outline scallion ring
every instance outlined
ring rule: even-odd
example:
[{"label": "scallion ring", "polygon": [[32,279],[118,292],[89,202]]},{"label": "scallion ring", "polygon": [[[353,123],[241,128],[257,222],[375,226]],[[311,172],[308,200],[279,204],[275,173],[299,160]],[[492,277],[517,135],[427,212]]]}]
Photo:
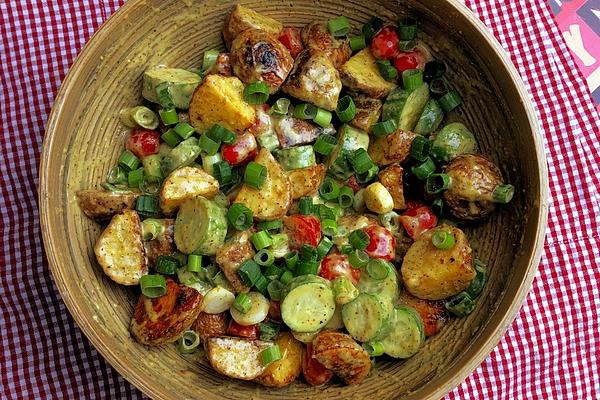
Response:
[{"label": "scallion ring", "polygon": [[455,241],[454,235],[449,232],[443,230],[439,230],[434,232],[431,238],[432,244],[437,248],[443,250],[447,250],[451,249],[454,245]]},{"label": "scallion ring", "polygon": [[142,195],[137,198],[136,203],[136,210],[141,216],[146,217],[153,217],[161,215],[161,211],[157,197],[153,196],[146,195]]},{"label": "scallion ring", "polygon": [[336,110],[336,112],[339,120],[344,123],[350,122],[354,118],[356,114],[356,108],[355,104],[353,100],[348,94],[339,99]]},{"label": "scallion ring", "polygon": [[255,105],[264,104],[268,100],[269,94],[269,88],[267,84],[261,81],[256,81],[249,84],[245,87],[243,92],[244,100],[249,104]]},{"label": "scallion ring", "polygon": [[314,145],[313,144],[313,149],[315,152],[324,156],[328,156],[332,152],[335,147],[337,143],[337,139],[333,136],[329,134],[321,134],[317,139]]},{"label": "scallion ring", "polygon": [[257,228],[260,230],[271,231],[280,229],[284,223],[280,220],[274,220],[272,221],[264,221],[257,224]]},{"label": "scallion ring", "polygon": [[396,131],[397,127],[396,121],[392,119],[388,119],[390,120],[383,121],[376,123],[372,126],[371,131],[375,136],[379,137],[383,137],[388,135]]},{"label": "scallion ring", "polygon": [[252,260],[245,260],[238,270],[238,274],[243,282],[247,287],[253,287],[261,274],[260,268],[258,264]]},{"label": "scallion ring", "polygon": [[427,193],[433,195],[441,193],[446,190],[448,190],[451,184],[451,178],[448,174],[442,173],[436,173],[429,176],[426,181],[426,189]]},{"label": "scallion ring", "polygon": [[120,185],[125,183],[126,181],[127,183],[127,175],[125,171],[119,166],[113,166],[109,171],[106,178],[106,182],[110,184],[116,185]]},{"label": "scallion ring", "polygon": [[317,107],[311,104],[307,103],[303,103],[296,106],[293,111],[293,117],[295,118],[302,119],[306,120],[311,119],[311,120],[315,118],[317,114]]},{"label": "scallion ring", "polygon": [[251,161],[247,166],[244,175],[244,183],[249,186],[255,189],[260,189],[266,179],[268,171],[264,165]]},{"label": "scallion ring", "polygon": [[200,272],[202,269],[202,255],[193,254],[189,254],[187,260],[187,270],[190,272]]},{"label": "scallion ring", "polygon": [[363,343],[362,347],[363,347],[368,354],[372,357],[375,357],[380,356],[384,354],[384,347],[383,343],[379,341],[377,341],[373,342]]},{"label": "scallion ring", "polygon": [[180,353],[184,354],[188,354],[194,352],[200,344],[200,338],[198,334],[193,330],[187,330],[182,334],[181,338],[178,339],[177,344],[177,348]]},{"label": "scallion ring", "polygon": [[349,44],[352,51],[352,52],[356,52],[363,49],[367,47],[366,40],[364,34],[354,36],[349,39]]},{"label": "scallion ring", "polygon": [[435,170],[436,166],[432,159],[428,157],[424,162],[416,166],[412,167],[411,171],[412,171],[415,176],[420,180],[426,180]]},{"label": "scallion ring", "polygon": [[448,89],[447,85],[444,79],[440,78],[436,78],[431,81],[429,85],[429,89],[432,95],[435,99],[437,99],[446,93],[447,93]]},{"label": "scallion ring", "polygon": [[438,101],[440,106],[445,113],[449,113],[457,107],[462,103],[462,99],[459,93],[455,90],[451,90],[440,98]]},{"label": "scallion ring", "polygon": [[316,248],[308,244],[303,244],[300,250],[300,260],[303,261],[316,261],[318,258],[318,254]]},{"label": "scallion ring", "polygon": [[270,250],[262,248],[260,251],[256,253],[254,257],[254,261],[261,266],[267,266],[272,265],[275,259],[273,254]]},{"label": "scallion ring", "polygon": [[192,127],[189,123],[185,122],[180,122],[173,128],[178,135],[183,139],[187,139],[192,136],[195,132],[195,128]]},{"label": "scallion ring", "polygon": [[328,238],[327,237],[323,237],[323,238],[319,244],[316,249],[317,250],[317,254],[319,259],[323,259],[329,252],[333,246],[333,242]]},{"label": "scallion ring", "polygon": [[167,288],[166,279],[161,275],[143,275],[140,279],[140,283],[141,291],[143,295],[149,298],[155,298],[160,297],[166,294]]},{"label": "scallion ring", "polygon": [[406,91],[411,92],[420,87],[423,83],[423,72],[419,69],[411,69],[405,70],[402,74],[403,86]]},{"label": "scallion ring", "polygon": [[346,186],[345,186],[340,189],[340,193],[338,199],[338,204],[343,208],[347,208],[352,206],[354,201],[354,192],[350,187]]},{"label": "scallion ring", "polygon": [[251,227],[253,222],[253,218],[252,211],[247,207],[243,204],[239,203],[234,203],[228,210],[226,215],[229,222],[235,229],[240,230],[245,230]]},{"label": "scallion ring", "polygon": [[265,296],[268,294],[267,289],[268,284],[269,282],[265,276],[261,274],[256,281],[254,285],[254,288],[258,291]]},{"label": "scallion ring", "polygon": [[267,247],[271,246],[273,242],[272,239],[271,235],[266,231],[262,230],[262,231],[257,232],[250,236],[250,240],[253,244],[256,250],[260,250]]},{"label": "scallion ring", "polygon": [[161,255],[157,258],[156,265],[156,271],[162,274],[171,275],[175,274],[180,266],[179,261],[175,258],[171,256],[167,255]]},{"label": "scallion ring", "polygon": [[179,117],[177,112],[175,108],[172,108],[168,109],[163,109],[159,110],[159,115],[161,120],[165,126],[173,125],[178,123],[179,121]]},{"label": "scallion ring", "polygon": [[503,184],[495,187],[495,188],[492,194],[493,201],[497,203],[501,203],[505,204],[510,202],[513,198],[515,189],[513,185],[509,184]]},{"label": "scallion ring", "polygon": [[395,81],[398,77],[398,70],[392,65],[391,64],[389,60],[377,60],[376,64],[377,64],[380,74],[386,81]]},{"label": "scallion ring", "polygon": [[417,41],[413,39],[414,40],[402,40],[398,42],[398,49],[403,52],[409,52],[414,50],[417,44]]},{"label": "scallion ring", "polygon": [[399,20],[398,29],[399,38],[403,41],[408,40],[412,40],[415,38],[417,31],[417,23],[416,19],[409,17],[404,17]]},{"label": "scallion ring", "polygon": [[351,28],[349,20],[344,16],[339,16],[339,17],[329,20],[327,24],[328,29],[332,36],[336,37],[340,37],[344,36],[348,33]]},{"label": "scallion ring", "polygon": [[125,150],[120,156],[118,160],[118,165],[128,172],[134,170],[138,168],[140,164],[140,160],[129,150]]},{"label": "scallion ring", "polygon": [[270,110],[270,114],[281,115],[286,115],[288,112],[291,102],[288,98],[279,98],[273,105]]},{"label": "scallion ring", "polygon": [[369,170],[364,173],[358,174],[356,174],[356,178],[357,182],[361,184],[365,184],[371,182],[377,176],[379,172],[379,168],[378,166],[374,164]]},{"label": "scallion ring", "polygon": [[370,242],[370,236],[362,230],[359,229],[352,231],[348,237],[349,244],[350,243],[354,249],[361,250],[365,250]]},{"label": "scallion ring", "polygon": [[142,168],[138,168],[138,169],[130,171],[129,170],[128,177],[128,186],[132,188],[139,188],[142,183],[143,183],[144,175],[144,169]]},{"label": "scallion ring", "polygon": [[417,135],[413,140],[411,144],[410,153],[411,157],[421,162],[426,160],[429,155],[431,148],[431,141],[424,137],[425,136]]},{"label": "scallion ring", "polygon": [[313,118],[313,122],[314,122],[318,125],[324,128],[328,127],[331,123],[332,118],[332,114],[330,111],[320,108],[318,108],[315,117]]},{"label": "scallion ring", "polygon": [[273,362],[278,360],[282,358],[282,355],[280,350],[279,345],[276,344],[267,348],[259,353],[259,359],[262,365],[265,366],[270,364]]},{"label": "scallion ring", "polygon": [[299,260],[299,256],[297,252],[296,251],[292,251],[284,255],[284,260],[287,268],[291,270],[294,270]]},{"label": "scallion ring", "polygon": [[348,259],[352,268],[359,269],[360,269],[366,266],[370,259],[367,253],[363,250],[354,250],[348,254]]},{"label": "scallion ring", "polygon": [[232,307],[243,314],[246,314],[251,309],[252,305],[252,301],[250,297],[249,297],[247,293],[239,293],[236,297],[232,305]]},{"label": "scallion ring", "polygon": [[233,170],[230,165],[227,161],[222,160],[217,162],[213,164],[213,175],[217,180],[221,186],[221,187],[229,184],[233,182],[234,178]]},{"label": "scallion ring", "polygon": [[366,270],[369,276],[370,277],[375,280],[381,280],[387,277],[390,272],[390,268],[388,264],[385,260],[379,259],[370,259],[366,266]]},{"label": "scallion ring", "polygon": [[318,190],[321,197],[326,200],[332,200],[336,199],[339,195],[340,190],[340,186],[337,182],[330,178],[325,178],[323,182],[320,186]]},{"label": "scallion ring", "polygon": [[164,226],[160,221],[156,219],[149,218],[142,221],[142,237],[144,241],[154,240],[160,235],[164,232]]},{"label": "scallion ring", "polygon": [[352,152],[348,155],[348,159],[354,171],[358,174],[364,173],[368,171],[374,164],[367,151],[363,148],[358,148]]},{"label": "scallion ring", "polygon": [[268,284],[267,289],[268,292],[271,299],[277,301],[281,300],[281,296],[283,291],[285,287],[279,280],[273,280]]},{"label": "scallion ring", "polygon": [[333,219],[323,219],[321,222],[321,230],[325,236],[334,236],[336,235],[338,231],[337,222]]},{"label": "scallion ring", "polygon": [[176,147],[183,139],[171,128],[161,135],[161,139],[167,144],[171,147]]},{"label": "scallion ring", "polygon": [[423,73],[425,81],[430,82],[435,79],[440,78],[445,74],[446,70],[446,65],[442,62],[437,60],[433,60],[426,63],[424,69],[424,73]]},{"label": "scallion ring", "polygon": [[299,201],[299,210],[300,214],[305,215],[309,215],[313,213],[314,212],[313,201],[311,197],[305,196],[306,197],[301,197]]},{"label": "scallion ring", "polygon": [[220,143],[215,141],[206,134],[204,134],[200,136],[198,143],[199,147],[208,155],[210,156],[214,155],[218,152],[220,145]]}]

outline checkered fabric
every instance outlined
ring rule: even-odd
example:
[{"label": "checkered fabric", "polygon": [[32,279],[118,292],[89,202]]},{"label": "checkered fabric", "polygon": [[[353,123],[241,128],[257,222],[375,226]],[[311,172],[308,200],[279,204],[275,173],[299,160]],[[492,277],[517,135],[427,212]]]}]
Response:
[{"label": "checkered fabric", "polygon": [[[554,22],[548,5],[544,1],[468,0],[467,4],[491,30],[509,54],[529,89],[545,136],[551,195],[550,218],[544,255],[532,289],[516,319],[498,346],[474,372],[447,397],[451,399],[585,399],[600,398],[598,347],[599,336],[600,214],[598,193],[600,189],[600,122],[589,94]],[[37,209],[37,172],[45,124],[58,88],[74,58],[91,35],[121,4],[123,0],[0,0],[1,35],[0,78],[2,149],[0,182],[2,219],[2,274],[0,296],[2,354],[1,363],[0,399],[37,398],[142,398],[142,394],[117,374],[93,348],[75,325],[54,286],[43,251]]]}]

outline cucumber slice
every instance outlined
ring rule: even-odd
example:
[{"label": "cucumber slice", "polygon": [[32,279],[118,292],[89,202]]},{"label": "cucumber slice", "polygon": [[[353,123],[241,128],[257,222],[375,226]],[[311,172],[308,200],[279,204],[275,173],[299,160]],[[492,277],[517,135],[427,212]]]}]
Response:
[{"label": "cucumber slice", "polygon": [[198,140],[194,137],[190,137],[180,143],[167,154],[163,159],[161,165],[161,170],[164,176],[168,176],[173,171],[178,168],[191,165],[200,154],[202,150],[198,144]]},{"label": "cucumber slice", "polygon": [[402,305],[398,305],[394,309],[389,322],[390,326],[390,333],[381,341],[384,347],[384,352],[390,356],[396,358],[409,358],[418,352],[425,340],[424,328],[423,323],[416,311],[409,307]]},{"label": "cucumber slice", "polygon": [[422,85],[410,93],[403,108],[398,121],[398,128],[407,131],[413,131],[422,113],[430,98],[429,88],[427,83],[423,83]]},{"label": "cucumber slice", "polygon": [[394,267],[390,263],[386,263],[391,272],[383,279],[379,280],[371,278],[367,272],[366,269],[361,272],[361,277],[357,287],[361,293],[369,293],[378,296],[379,298],[385,306],[388,315],[390,315],[395,303],[399,296],[398,275]]},{"label": "cucumber slice", "polygon": [[300,146],[283,149],[278,150],[275,154],[275,156],[280,164],[286,171],[314,166],[316,165],[316,157],[313,148],[309,144],[304,146]]},{"label": "cucumber slice", "polygon": [[269,133],[264,133],[256,137],[257,141],[261,148],[267,148],[272,153],[276,150],[280,148],[280,144],[279,140],[277,136],[274,132],[267,132]]},{"label": "cucumber slice", "polygon": [[400,88],[397,88],[388,96],[383,106],[382,111],[382,121],[385,121],[391,119],[395,120],[398,123],[403,109],[410,94],[411,93]]},{"label": "cucumber slice", "polygon": [[172,98],[175,107],[181,109],[188,109],[191,97],[194,91],[201,81],[201,77],[194,73],[182,69],[159,67],[152,67],[144,72],[143,79],[143,87],[142,94],[144,98],[154,103],[158,103],[158,99],[156,89],[160,84],[165,83],[169,85],[168,90]]},{"label": "cucumber slice", "polygon": [[217,204],[201,196],[199,196],[185,202],[181,205],[177,215],[174,227],[174,238],[177,249],[186,254],[197,253],[210,256],[215,255],[217,251],[224,243],[228,227],[224,209]]},{"label": "cucumber slice", "polygon": [[161,179],[163,178],[161,170],[162,156],[159,154],[152,154],[154,155],[149,155],[143,158],[142,161],[145,176],[157,177],[157,178]]},{"label": "cucumber slice", "polygon": [[346,155],[352,151],[362,148],[367,150],[369,145],[369,137],[367,133],[361,130],[345,124],[340,127],[338,137],[338,141],[328,158],[326,167],[333,176],[343,180],[347,179],[354,173],[346,160]]},{"label": "cucumber slice", "polygon": [[281,303],[281,316],[286,325],[293,331],[302,333],[318,331],[324,327],[332,317],[335,311],[336,306],[332,290],[327,286],[320,283],[307,283],[299,286],[290,291]]},{"label": "cucumber slice", "polygon": [[438,128],[444,117],[443,111],[436,100],[431,99],[427,104],[424,109],[414,130],[415,133],[425,136],[428,136]]},{"label": "cucumber slice", "polygon": [[462,154],[478,153],[478,146],[474,135],[470,132],[466,126],[461,123],[455,122],[444,126],[437,134],[432,144],[431,154],[435,160],[441,163],[447,163]]},{"label": "cucumber slice", "polygon": [[365,293],[361,293],[358,297],[343,306],[342,311],[342,319],[345,326],[351,336],[356,340],[362,342],[367,342],[378,338],[385,325],[388,314],[382,301],[376,295]]}]

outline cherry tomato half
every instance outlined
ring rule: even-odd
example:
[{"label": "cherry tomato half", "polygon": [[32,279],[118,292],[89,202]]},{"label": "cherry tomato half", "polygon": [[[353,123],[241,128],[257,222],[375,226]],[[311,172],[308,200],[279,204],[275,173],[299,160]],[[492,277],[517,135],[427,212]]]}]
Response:
[{"label": "cherry tomato half", "polygon": [[365,251],[371,258],[381,258],[389,261],[395,258],[395,240],[390,231],[385,228],[378,225],[370,225],[362,230],[370,237],[370,241]]},{"label": "cherry tomato half", "polygon": [[370,47],[372,53],[375,58],[382,59],[391,59],[399,53],[398,45],[399,37],[395,27],[391,26],[386,26],[378,33],[373,38]]},{"label": "cherry tomato half", "polygon": [[299,250],[303,244],[308,244],[314,247],[318,245],[321,239],[321,228],[320,221],[315,216],[307,215],[291,215],[283,219],[284,227],[285,232],[288,234],[289,246],[291,250]]},{"label": "cherry tomato half", "polygon": [[416,207],[410,208],[400,216],[400,220],[407,233],[411,238],[416,239],[424,232],[436,226],[437,222],[437,218],[433,212],[429,207],[422,205]]},{"label": "cherry tomato half", "polygon": [[159,150],[160,140],[160,135],[156,131],[141,129],[133,129],[126,141],[126,148],[136,155],[140,159],[153,154],[157,154]]},{"label": "cherry tomato half", "polygon": [[257,154],[257,143],[253,134],[249,133],[245,133],[236,137],[236,141],[232,145],[224,144],[221,145],[221,153],[224,159],[231,165],[235,166],[242,165],[249,162],[255,158]]},{"label": "cherry tomato half", "polygon": [[251,325],[245,326],[239,324],[233,320],[231,320],[227,330],[227,334],[233,336],[254,339],[258,339],[260,335],[260,328],[258,324]]},{"label": "cherry tomato half", "polygon": [[333,372],[325,367],[318,361],[313,357],[313,353],[312,344],[307,344],[307,347],[303,354],[302,363],[302,372],[305,379],[310,385],[315,386],[321,385],[328,382],[333,376]]},{"label": "cherry tomato half", "polygon": [[302,42],[301,33],[301,29],[296,27],[287,27],[283,29],[283,30],[278,40],[289,50],[292,57],[294,58],[305,48]]},{"label": "cherry tomato half", "polygon": [[345,255],[337,254],[333,254],[324,258],[321,263],[319,275],[328,280],[332,281],[339,277],[346,277],[351,280],[353,284],[357,284],[360,279],[361,273],[360,269],[356,269],[351,267],[348,257]]},{"label": "cherry tomato half", "polygon": [[425,65],[428,60],[428,56],[424,54],[422,49],[418,47],[410,52],[401,52],[393,58],[393,65],[401,72],[411,69],[424,69]]}]

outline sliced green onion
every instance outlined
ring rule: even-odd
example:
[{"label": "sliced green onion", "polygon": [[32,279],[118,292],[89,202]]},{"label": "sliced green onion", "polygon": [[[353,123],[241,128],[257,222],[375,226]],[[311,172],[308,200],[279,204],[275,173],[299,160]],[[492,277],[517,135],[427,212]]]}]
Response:
[{"label": "sliced green onion", "polygon": [[136,124],[143,128],[153,130],[157,128],[159,123],[158,119],[156,115],[153,111],[148,108],[144,106],[138,106],[131,108],[130,113],[132,118]]},{"label": "sliced green onion", "polygon": [[236,297],[232,305],[233,308],[242,313],[245,314],[251,309],[252,305],[252,301],[250,297],[249,297],[247,293],[239,293]]},{"label": "sliced green onion", "polygon": [[367,172],[374,164],[372,160],[367,152],[364,148],[358,148],[349,154],[348,159],[354,171],[359,174]]},{"label": "sliced green onion", "polygon": [[120,167],[118,166],[114,166],[108,171],[106,179],[107,183],[112,184],[117,184],[115,185],[123,184],[128,181],[127,180],[127,175],[125,171]]},{"label": "sliced green onion", "polygon": [[128,108],[124,109],[119,110],[119,117],[122,124],[128,128],[135,128],[137,125],[135,121],[133,119],[131,113],[132,108]]},{"label": "sliced green onion", "polygon": [[442,198],[437,198],[432,202],[431,207],[433,213],[439,217],[440,216],[443,214],[444,203]]},{"label": "sliced green onion", "polygon": [[217,142],[223,142],[229,132],[235,136],[235,134],[226,128],[218,124],[213,124],[208,130],[205,134],[206,135],[214,141]]},{"label": "sliced green onion", "polygon": [[306,244],[303,244],[300,250],[300,260],[303,261],[316,261],[318,258],[318,254],[316,248],[310,245]]},{"label": "sliced green onion", "polygon": [[318,190],[321,197],[326,200],[332,200],[336,199],[339,195],[340,189],[340,185],[332,179],[327,177],[320,186]]},{"label": "sliced green onion", "polygon": [[449,189],[451,182],[451,177],[444,173],[434,173],[429,176],[426,181],[426,190],[428,194],[438,194],[444,191]]},{"label": "sliced green onion", "polygon": [[369,276],[370,277],[375,280],[381,280],[387,277],[390,271],[390,269],[387,262],[381,259],[370,259],[366,266],[366,270]]},{"label": "sliced green onion", "polygon": [[368,255],[365,251],[361,250],[354,250],[348,254],[348,259],[350,263],[351,266],[356,269],[360,269],[367,265],[370,259]]},{"label": "sliced green onion", "polygon": [[320,262],[318,261],[300,261],[297,266],[296,271],[295,270],[296,276],[309,275],[317,275],[319,270]]},{"label": "sliced green onion", "polygon": [[259,359],[262,365],[265,366],[269,364],[282,358],[282,355],[280,350],[279,345],[276,344],[268,348],[267,348],[259,353]]},{"label": "sliced green onion", "polygon": [[324,235],[329,236],[334,236],[336,235],[338,231],[337,222],[333,219],[325,219],[321,221],[321,229]]},{"label": "sliced green onion", "polygon": [[175,274],[180,266],[179,261],[175,258],[171,256],[167,255],[160,255],[157,260],[156,265],[156,271],[162,274],[171,275]]},{"label": "sliced green onion", "polygon": [[231,131],[226,129],[224,134],[223,137],[222,142],[230,145],[234,144],[236,140],[237,136]]},{"label": "sliced green onion", "polygon": [[412,167],[412,171],[415,176],[420,180],[425,180],[434,172],[436,167],[434,162],[428,157],[424,162],[416,166]]},{"label": "sliced green onion", "polygon": [[414,40],[400,40],[398,43],[398,48],[400,51],[407,52],[413,51],[417,44],[417,41],[413,39]]},{"label": "sliced green onion", "polygon": [[200,344],[200,338],[198,334],[193,330],[187,330],[182,334],[181,338],[178,339],[177,344],[177,348],[180,353],[185,354],[193,353]]},{"label": "sliced green onion", "polygon": [[399,24],[398,31],[400,40],[412,40],[415,38],[417,31],[417,21],[413,18],[409,17],[405,17],[399,20]]},{"label": "sliced green onion", "polygon": [[280,229],[284,223],[280,220],[274,220],[272,221],[264,221],[257,224],[257,228],[260,230],[270,231]]},{"label": "sliced green onion", "polygon": [[148,195],[158,195],[159,191],[160,191],[162,182],[161,178],[154,176],[143,176],[142,180],[139,182],[138,186],[141,192]]},{"label": "sliced green onion", "polygon": [[195,129],[188,123],[184,122],[179,122],[173,129],[183,140],[187,139],[195,133]]},{"label": "sliced green onion", "polygon": [[419,69],[411,69],[403,71],[402,75],[403,85],[405,90],[411,92],[420,87],[423,83],[423,72]]},{"label": "sliced green onion", "polygon": [[459,93],[455,90],[451,90],[440,98],[438,101],[440,106],[445,113],[449,113],[457,107],[462,103],[462,99]]},{"label": "sliced green onion", "polygon": [[207,155],[211,156],[215,155],[218,151],[219,149],[220,143],[215,141],[208,136],[207,134],[202,134],[199,139],[198,143],[200,147]]},{"label": "sliced green onion", "polygon": [[332,114],[330,111],[320,108],[318,108],[315,116],[313,119],[314,122],[320,126],[324,128],[328,127],[330,125],[332,118]]},{"label": "sliced green onion", "polygon": [[265,296],[269,295],[268,294],[267,290],[268,284],[269,282],[265,276],[261,274],[255,283],[254,288],[258,291]]},{"label": "sliced green onion", "polygon": [[419,161],[425,161],[429,155],[431,148],[431,142],[426,138],[424,136],[418,135],[413,140],[411,144],[410,155],[415,159]]},{"label": "sliced green onion", "polygon": [[372,126],[371,131],[375,136],[379,137],[383,137],[388,135],[396,131],[397,127],[396,121],[392,119],[388,119],[390,120],[383,121],[376,123]]},{"label": "sliced green onion", "polygon": [[166,143],[171,147],[176,147],[183,139],[171,128],[161,135],[162,140]]},{"label": "sliced green onion", "polygon": [[250,240],[253,244],[256,249],[256,250],[260,250],[270,246],[273,242],[271,237],[269,233],[263,230],[253,234],[250,238]]},{"label": "sliced green onion", "polygon": [[264,104],[268,100],[269,94],[269,88],[267,84],[261,81],[256,81],[247,85],[244,89],[243,93],[246,103],[254,105]]},{"label": "sliced green onion", "polygon": [[438,78],[436,78],[431,81],[429,85],[429,89],[432,94],[432,95],[436,100],[448,91],[447,85],[444,79]]},{"label": "sliced green onion", "polygon": [[277,280],[273,280],[268,284],[267,289],[269,295],[272,300],[278,301],[281,299],[281,295],[284,288],[284,286],[281,282]]},{"label": "sliced green onion", "polygon": [[276,279],[277,279],[282,275],[284,271],[280,268],[277,266],[273,264],[269,265],[264,266],[263,273],[264,276],[271,280]]},{"label": "sliced green onion", "polygon": [[354,36],[349,39],[349,44],[352,51],[352,52],[356,52],[363,49],[367,47],[365,36],[363,34],[355,36]]},{"label": "sliced green onion", "polygon": [[311,197],[306,196],[299,198],[299,210],[300,214],[305,215],[309,215],[313,213],[314,212],[313,201]]},{"label": "sliced green onion", "polygon": [[149,298],[155,298],[160,297],[166,294],[167,288],[166,279],[161,275],[154,275],[151,274],[147,275],[143,275],[140,279],[140,283],[141,291],[143,295]]},{"label": "sliced green onion", "polygon": [[175,108],[172,108],[164,110],[159,110],[159,115],[161,120],[165,126],[173,125],[178,123],[179,121],[179,117],[177,112]]},{"label": "sliced green onion", "polygon": [[322,204],[317,204],[319,205],[315,205],[315,215],[320,219],[318,220],[322,221],[327,219],[336,220],[336,215],[334,212],[334,210],[326,205]]},{"label": "sliced green onion", "polygon": [[164,232],[164,227],[162,223],[155,219],[149,218],[142,221],[142,236],[144,241],[154,240],[160,235]]},{"label": "sliced green onion", "polygon": [[446,70],[446,65],[442,62],[437,60],[433,60],[426,63],[424,69],[424,80],[431,83],[434,79],[441,78],[445,74]]},{"label": "sliced green onion", "polygon": [[259,327],[260,333],[260,340],[266,341],[270,341],[276,337],[280,330],[280,324],[270,321],[260,323]]},{"label": "sliced green onion", "polygon": [[234,203],[228,210],[226,215],[229,222],[235,229],[240,230],[245,230],[251,227],[253,222],[253,218],[252,211],[247,207],[243,204],[239,203]]},{"label": "sliced green onion", "polygon": [[280,280],[282,284],[287,285],[293,278],[294,277],[292,272],[288,270],[281,275]]},{"label": "sliced green onion", "polygon": [[356,108],[355,104],[353,100],[350,95],[345,95],[339,100],[337,105],[336,112],[339,120],[344,123],[350,122],[355,117],[356,113]]},{"label": "sliced green onion", "polygon": [[213,175],[217,180],[221,186],[227,185],[233,182],[234,178],[232,169],[230,165],[227,161],[222,160],[217,162],[213,164]]},{"label": "sliced green onion", "polygon": [[291,102],[288,98],[279,98],[273,105],[270,110],[271,115],[272,114],[279,115],[287,115]]},{"label": "sliced green onion", "polygon": [[118,165],[126,171],[131,171],[137,169],[140,165],[140,161],[130,150],[125,150],[120,156],[118,160]]},{"label": "sliced green onion", "polygon": [[365,351],[372,357],[375,357],[380,356],[384,354],[384,346],[382,342],[378,341],[375,342],[363,343],[362,346]]},{"label": "sliced green onion", "polygon": [[351,27],[349,20],[344,16],[339,16],[339,17],[329,20],[327,24],[328,29],[332,36],[337,37],[345,36],[349,31]]},{"label": "sliced green onion", "polygon": [[452,297],[449,301],[445,302],[445,308],[453,314],[459,317],[463,317],[471,313],[474,309],[476,305],[475,301],[464,291],[457,295]]},{"label": "sliced green onion", "polygon": [[351,244],[345,244],[341,246],[340,251],[341,254],[348,255],[355,250],[354,249]]},{"label": "sliced green onion", "polygon": [[156,86],[156,91],[158,102],[162,108],[167,109],[174,108],[174,103],[169,89],[171,84],[168,82],[163,82]]},{"label": "sliced green onion", "polygon": [[141,215],[145,217],[150,217],[159,216],[161,213],[158,200],[155,196],[142,195],[137,198],[136,203],[136,211]]},{"label": "sliced green onion", "polygon": [[191,272],[200,272],[202,268],[202,255],[192,254],[188,256],[187,261],[187,270]]},{"label": "sliced green onion", "polygon": [[354,201],[354,192],[350,187],[346,186],[345,186],[340,189],[340,193],[338,199],[338,204],[343,208],[347,208],[353,205]]},{"label": "sliced green onion", "polygon": [[129,187],[139,187],[142,182],[143,182],[144,174],[144,169],[142,168],[138,168],[138,169],[130,171],[129,172],[127,178]]},{"label": "sliced green onion", "polygon": [[356,178],[357,182],[361,184],[365,184],[370,182],[377,176],[379,172],[379,168],[377,165],[373,165],[367,172],[359,174],[356,174]]},{"label": "sliced green onion", "polygon": [[265,166],[255,162],[251,161],[247,166],[244,175],[244,183],[249,186],[255,189],[260,189],[264,182],[267,176],[267,170]]},{"label": "sliced green onion", "polygon": [[261,274],[260,268],[258,264],[252,260],[245,260],[238,270],[238,274],[245,285],[249,287],[253,287]]},{"label": "sliced green onion", "polygon": [[284,256],[284,260],[288,269],[293,270],[295,269],[299,260],[299,256],[297,252],[295,251],[291,251]]},{"label": "sliced green onion", "polygon": [[431,240],[432,244],[437,248],[442,250],[446,250],[450,249],[454,246],[455,242],[454,236],[450,233],[446,231],[441,230],[433,233]]},{"label": "sliced green onion", "polygon": [[307,103],[302,103],[295,107],[293,113],[293,117],[295,118],[307,120],[308,119],[313,119],[316,117],[317,113],[317,107],[311,104]]},{"label": "sliced green onion", "polygon": [[204,52],[203,57],[202,70],[203,74],[210,70],[216,63],[219,54],[219,50],[213,49]]},{"label": "sliced green onion", "polygon": [[337,139],[333,136],[329,134],[321,134],[317,139],[313,147],[315,152],[324,156],[328,156],[332,151],[337,143]]},{"label": "sliced green onion", "polygon": [[399,216],[396,212],[392,211],[382,214],[379,215],[379,219],[382,226],[387,229],[393,232],[393,231],[397,230],[400,226],[400,221]]},{"label": "sliced green onion", "polygon": [[497,203],[501,203],[505,204],[511,201],[514,195],[514,191],[515,189],[513,185],[509,184],[502,184],[497,186],[496,186],[492,194],[493,201]]},{"label": "sliced green onion", "polygon": [[365,36],[366,40],[371,40],[374,35],[383,27],[384,23],[384,21],[380,18],[376,16],[370,20],[370,21],[363,25],[362,30],[362,31]]},{"label": "sliced green onion", "polygon": [[323,237],[323,238],[319,244],[316,249],[317,253],[319,259],[323,259],[329,252],[333,246],[333,242],[328,238],[327,237]]},{"label": "sliced green onion", "polygon": [[477,259],[473,259],[473,265],[476,271],[476,276],[471,282],[469,286],[465,291],[469,296],[473,299],[477,298],[481,293],[487,281],[488,275],[487,266]]},{"label": "sliced green onion", "polygon": [[376,63],[378,67],[380,75],[387,81],[395,81],[398,77],[398,70],[392,65],[391,64],[389,60],[377,60]]},{"label": "sliced green onion", "polygon": [[370,241],[369,235],[362,230],[359,229],[352,231],[348,237],[349,242],[353,247],[353,248],[358,250],[362,250],[366,249]]},{"label": "sliced green onion", "polygon": [[274,257],[273,253],[269,250],[263,248],[263,249],[256,253],[254,257],[254,261],[261,266],[267,266],[272,265],[274,261]]}]

